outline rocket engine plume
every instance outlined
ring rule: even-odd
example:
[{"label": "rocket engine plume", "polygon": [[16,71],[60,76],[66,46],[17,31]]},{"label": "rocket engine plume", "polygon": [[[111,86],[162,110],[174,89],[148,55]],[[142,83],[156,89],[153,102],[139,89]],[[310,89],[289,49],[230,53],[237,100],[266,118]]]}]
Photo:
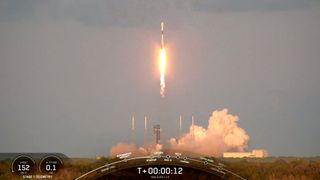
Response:
[{"label": "rocket engine plume", "polygon": [[159,61],[160,80],[160,93],[161,97],[164,97],[165,89],[165,77],[167,61],[166,56],[166,51],[164,45],[164,22],[161,22],[161,45]]}]

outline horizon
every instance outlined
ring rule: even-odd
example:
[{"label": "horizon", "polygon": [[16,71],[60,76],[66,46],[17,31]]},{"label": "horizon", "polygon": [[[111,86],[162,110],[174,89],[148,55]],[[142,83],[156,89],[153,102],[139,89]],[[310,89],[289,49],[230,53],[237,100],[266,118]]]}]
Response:
[{"label": "horizon", "polygon": [[[137,148],[144,142],[143,130],[144,115],[150,117],[148,139],[152,139],[152,128],[154,124],[161,124],[161,139],[168,145],[170,138],[179,136],[179,115],[183,116],[183,133],[188,134],[191,122],[191,116],[195,116],[195,124],[209,132],[210,118],[213,112],[228,109],[228,115],[239,118],[235,126],[244,131],[240,144],[231,144],[230,148],[242,148],[247,144],[249,149],[266,149],[273,157],[320,157],[320,120],[320,60],[320,1],[310,0],[302,2],[297,0],[261,1],[246,0],[242,2],[230,1],[186,1],[180,0],[150,1],[89,1],[22,1],[2,0],[0,7],[0,152],[60,152],[72,157],[95,157],[99,155],[109,155],[109,151],[119,143],[128,143],[132,142],[131,125],[131,115],[136,117],[136,136]],[[161,98],[159,91],[159,73],[157,67],[157,61],[160,44],[160,24],[163,20],[165,24],[164,35],[168,61],[166,79],[165,97]]]}]

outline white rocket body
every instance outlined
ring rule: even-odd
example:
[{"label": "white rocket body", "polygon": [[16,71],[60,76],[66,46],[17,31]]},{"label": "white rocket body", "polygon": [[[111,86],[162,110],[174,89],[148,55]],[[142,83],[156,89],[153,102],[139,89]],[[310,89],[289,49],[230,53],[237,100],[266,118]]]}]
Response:
[{"label": "white rocket body", "polygon": [[164,22],[161,22],[161,49],[165,48],[164,47]]}]

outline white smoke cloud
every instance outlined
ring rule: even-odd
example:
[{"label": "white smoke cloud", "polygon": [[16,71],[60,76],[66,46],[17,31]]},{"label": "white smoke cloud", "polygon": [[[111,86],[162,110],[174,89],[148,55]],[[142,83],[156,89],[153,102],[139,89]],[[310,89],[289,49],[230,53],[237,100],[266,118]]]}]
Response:
[{"label": "white smoke cloud", "polygon": [[214,111],[211,116],[209,120],[209,124],[207,129],[203,127],[195,125],[193,127],[191,125],[188,133],[184,135],[179,139],[177,140],[173,138],[170,139],[170,144],[172,149],[176,149],[205,155],[216,156],[216,157],[221,156],[223,152],[230,151],[244,151],[247,147],[249,137],[245,130],[239,127],[237,123],[239,119],[238,117],[233,115],[229,114],[227,109],[220,111]]},{"label": "white smoke cloud", "polygon": [[109,153],[110,157],[115,157],[119,154],[130,152],[132,153],[132,157],[149,155],[155,153],[153,152],[161,151],[163,147],[161,144],[150,144],[139,147],[135,146],[134,144],[120,143],[111,148]]},{"label": "white smoke cloud", "polygon": [[[189,127],[189,132],[178,139],[172,138],[169,141],[169,149],[178,150],[182,150],[184,153],[189,152],[191,153],[185,155],[205,155],[219,157],[225,152],[230,151],[236,151],[243,152],[247,148],[249,137],[245,130],[239,127],[237,123],[239,119],[238,116],[228,114],[228,109],[224,109],[220,111],[214,111],[209,119],[209,123],[207,128],[195,125]],[[138,147],[133,144],[120,143],[110,148],[110,156],[114,157],[118,154],[132,152],[132,156],[143,156],[152,154],[157,151],[161,151],[164,145],[152,143]]]}]

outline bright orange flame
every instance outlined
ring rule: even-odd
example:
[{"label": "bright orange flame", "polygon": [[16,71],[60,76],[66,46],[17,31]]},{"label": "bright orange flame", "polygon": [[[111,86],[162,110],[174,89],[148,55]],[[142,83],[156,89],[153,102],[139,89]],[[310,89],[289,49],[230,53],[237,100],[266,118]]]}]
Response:
[{"label": "bright orange flame", "polygon": [[165,48],[162,48],[160,51],[159,65],[160,77],[160,93],[161,97],[164,97],[165,89],[165,77],[167,62],[165,61],[167,61]]}]

